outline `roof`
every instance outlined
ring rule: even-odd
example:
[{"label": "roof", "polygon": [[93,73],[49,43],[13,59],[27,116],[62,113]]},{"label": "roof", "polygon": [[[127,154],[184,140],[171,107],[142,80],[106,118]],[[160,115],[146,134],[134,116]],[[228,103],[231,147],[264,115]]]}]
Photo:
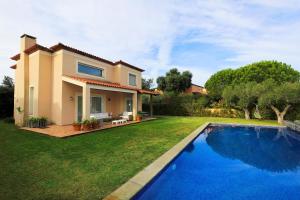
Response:
[{"label": "roof", "polygon": [[112,87],[117,88],[133,90],[137,91],[137,89],[133,87],[121,85],[122,84],[111,82],[105,81],[101,81],[93,79],[84,78],[80,77],[69,76],[65,76],[71,78],[78,81],[83,82],[88,84],[97,85],[108,87]]},{"label": "roof", "polygon": [[11,59],[16,61],[20,59],[20,54],[17,54],[13,56],[12,55]]},{"label": "roof", "polygon": [[[138,67],[132,65],[121,60],[116,62],[113,62],[108,60],[94,55],[77,49],[63,44],[61,43],[59,43],[49,48],[43,46],[38,44],[33,45],[33,46],[28,48],[24,51],[26,54],[30,54],[35,52],[39,50],[45,51],[51,53],[53,53],[60,50],[65,50],[84,56],[91,58],[98,61],[106,63],[112,65],[116,65],[121,64],[130,68],[134,69],[138,71],[143,72],[144,70]],[[16,56],[11,57],[11,59],[16,61],[20,59],[20,54],[14,55]],[[32,38],[36,39],[32,36],[30,36],[25,34],[20,37],[22,37],[26,36]]]},{"label": "roof", "polygon": [[147,90],[141,89],[137,91],[140,93],[143,94],[158,95],[161,93],[154,91]]},{"label": "roof", "polygon": [[91,79],[79,77],[69,76],[65,76],[67,77],[77,81],[79,81],[87,84],[96,85],[107,87],[110,87],[124,89],[136,91],[139,93],[144,94],[158,95],[159,93],[152,91],[147,90],[139,89],[133,87],[122,85],[121,84],[112,82],[102,81]]},{"label": "roof", "polygon": [[137,70],[142,72],[146,70],[144,70],[142,69],[134,66],[121,60],[114,63],[114,65],[116,65],[121,64],[133,69]]},{"label": "roof", "polygon": [[11,69],[16,69],[17,67],[16,63],[15,65],[10,66]]},{"label": "roof", "polygon": [[59,43],[49,48],[55,52],[60,50],[63,49],[71,52],[76,53],[80,55],[82,55],[96,60],[99,61],[109,64],[114,65],[114,63],[110,61],[94,55],[87,53],[72,47],[70,47],[61,43]]},{"label": "roof", "polygon": [[205,87],[195,84],[192,83],[191,85],[203,88]]}]

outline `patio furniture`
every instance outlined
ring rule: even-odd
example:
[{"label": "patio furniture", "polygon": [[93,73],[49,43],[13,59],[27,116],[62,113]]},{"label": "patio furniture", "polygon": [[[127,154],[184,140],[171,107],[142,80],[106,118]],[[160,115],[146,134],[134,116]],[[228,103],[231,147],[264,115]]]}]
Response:
[{"label": "patio furniture", "polygon": [[125,119],[117,119],[119,120],[114,120],[113,119],[112,124],[117,124],[115,125],[120,124],[127,123],[127,120]]},{"label": "patio furniture", "polygon": [[132,112],[123,112],[123,113],[120,117],[123,119],[130,120],[130,116],[134,115],[133,114]]},{"label": "patio furniture", "polygon": [[112,117],[106,112],[104,113],[95,113],[90,115],[90,118],[101,119],[108,119]]}]

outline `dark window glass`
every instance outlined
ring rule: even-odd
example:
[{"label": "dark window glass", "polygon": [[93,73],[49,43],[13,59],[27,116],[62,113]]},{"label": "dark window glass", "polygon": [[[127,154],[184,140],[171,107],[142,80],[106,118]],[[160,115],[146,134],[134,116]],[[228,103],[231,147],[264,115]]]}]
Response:
[{"label": "dark window glass", "polygon": [[90,75],[101,77],[103,76],[103,70],[98,68],[93,67],[79,63],[78,66],[78,72]]}]

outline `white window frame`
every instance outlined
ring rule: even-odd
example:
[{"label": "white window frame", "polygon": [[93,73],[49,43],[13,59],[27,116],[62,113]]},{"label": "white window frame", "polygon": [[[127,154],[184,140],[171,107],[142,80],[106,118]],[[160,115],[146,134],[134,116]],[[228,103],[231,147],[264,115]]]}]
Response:
[{"label": "white window frame", "polygon": [[[137,87],[137,74],[136,73],[128,72],[128,85],[130,86]],[[131,85],[130,82],[130,75],[134,75],[136,80],[135,81],[135,85]]]},{"label": "white window frame", "polygon": [[[106,75],[106,70],[104,68],[100,67],[95,64],[80,60],[76,60],[76,74],[85,76],[93,78],[96,78],[105,79]],[[94,68],[102,70],[102,76],[97,76],[89,74],[83,73],[78,71],[78,65],[81,64],[88,66],[92,68]]]}]

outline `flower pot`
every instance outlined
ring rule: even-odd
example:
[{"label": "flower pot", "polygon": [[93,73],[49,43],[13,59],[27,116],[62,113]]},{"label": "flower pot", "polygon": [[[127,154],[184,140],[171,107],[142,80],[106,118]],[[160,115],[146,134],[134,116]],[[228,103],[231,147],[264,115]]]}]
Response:
[{"label": "flower pot", "polygon": [[142,120],[142,116],[137,116],[136,119],[137,122],[141,122]]},{"label": "flower pot", "polygon": [[80,131],[81,129],[81,124],[73,124],[73,127],[74,131]]},{"label": "flower pot", "polygon": [[82,129],[84,130],[82,131],[86,131],[90,130],[90,125],[88,124],[84,124]]}]

